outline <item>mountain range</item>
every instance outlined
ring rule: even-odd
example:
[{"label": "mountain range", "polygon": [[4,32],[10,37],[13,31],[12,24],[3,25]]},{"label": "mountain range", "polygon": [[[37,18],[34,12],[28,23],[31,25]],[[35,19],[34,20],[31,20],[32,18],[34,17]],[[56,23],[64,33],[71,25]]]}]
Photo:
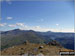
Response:
[{"label": "mountain range", "polygon": [[31,30],[25,30],[16,29],[12,30],[6,31],[1,31],[1,50],[5,49],[6,48],[13,47],[11,46],[19,45],[25,43],[25,41],[29,41],[31,43],[44,44],[46,44],[53,40],[57,41],[57,42],[61,44],[59,45],[61,45],[65,48],[74,50],[74,33],[69,33],[57,32],[53,32],[49,31],[45,32],[39,32]]}]

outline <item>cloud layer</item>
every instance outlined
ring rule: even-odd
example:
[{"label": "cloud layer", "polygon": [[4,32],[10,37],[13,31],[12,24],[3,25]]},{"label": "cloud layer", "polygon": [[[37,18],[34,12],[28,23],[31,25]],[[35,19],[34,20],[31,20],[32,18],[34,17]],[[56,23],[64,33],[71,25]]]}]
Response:
[{"label": "cloud layer", "polygon": [[11,27],[16,27],[16,25],[12,24],[7,26]]},{"label": "cloud layer", "polygon": [[4,27],[7,23],[3,23],[1,24],[0,22],[0,27]]},{"label": "cloud layer", "polygon": [[[44,32],[48,31],[59,32],[74,32],[74,29],[57,29],[53,28],[55,29],[51,28],[43,28],[39,26],[31,26],[33,27],[23,24],[25,23],[20,23],[12,24],[2,23],[1,25],[0,23],[0,27],[8,26],[9,27],[16,28],[17,27],[22,30],[32,30]],[[57,25],[58,27],[58,24]]]}]

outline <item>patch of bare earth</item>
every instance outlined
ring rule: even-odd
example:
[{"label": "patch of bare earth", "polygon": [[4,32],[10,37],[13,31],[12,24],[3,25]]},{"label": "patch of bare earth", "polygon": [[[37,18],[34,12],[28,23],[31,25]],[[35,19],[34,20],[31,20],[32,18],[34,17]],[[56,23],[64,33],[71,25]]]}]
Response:
[{"label": "patch of bare earth", "polygon": [[[48,55],[51,56],[49,55],[54,56],[59,56],[60,49],[62,51],[74,51],[72,50],[66,49],[62,47],[63,48],[56,46],[49,45],[43,44],[33,44],[29,43],[31,44],[24,44],[15,46],[5,49],[1,51],[0,50],[2,56],[3,55],[23,55],[27,53],[32,53],[30,54],[36,55],[40,53],[42,53],[44,55]],[[41,49],[40,46],[43,46]]]}]

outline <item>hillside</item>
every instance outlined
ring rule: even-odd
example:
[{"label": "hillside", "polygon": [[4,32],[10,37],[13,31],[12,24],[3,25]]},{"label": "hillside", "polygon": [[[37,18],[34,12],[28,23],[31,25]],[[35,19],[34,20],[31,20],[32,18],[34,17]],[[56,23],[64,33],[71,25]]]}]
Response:
[{"label": "hillside", "polygon": [[55,32],[50,32],[52,31],[44,32],[38,32],[31,30],[27,30],[13,29],[15,30],[3,31],[1,33],[1,50],[3,50],[3,49],[11,47],[17,45],[23,44],[26,40],[30,42],[31,43],[42,44],[46,44],[51,41],[54,40],[55,40],[61,44],[59,45],[61,45],[66,48],[70,49],[74,49],[74,33],[63,33],[57,32],[59,33]]},{"label": "hillside", "polygon": [[[28,44],[24,43],[26,44],[16,45],[18,46],[13,46],[9,48],[5,49],[1,52],[1,55],[26,55],[28,53],[31,55],[37,55],[41,53],[44,55],[49,55],[47,56],[54,55],[59,55],[60,50],[63,51],[71,51],[73,50],[66,49],[62,47],[58,46],[57,47],[57,43],[55,46],[51,45],[42,44],[38,44],[26,43]],[[42,46],[43,46],[43,47],[42,48]]]}]

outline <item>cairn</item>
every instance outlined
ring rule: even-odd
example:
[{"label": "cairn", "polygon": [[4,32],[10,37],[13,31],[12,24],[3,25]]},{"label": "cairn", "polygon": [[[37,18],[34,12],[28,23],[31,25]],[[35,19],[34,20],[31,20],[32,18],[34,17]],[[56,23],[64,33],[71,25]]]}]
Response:
[{"label": "cairn", "polygon": [[29,41],[27,39],[24,43],[25,45],[29,44]]}]

